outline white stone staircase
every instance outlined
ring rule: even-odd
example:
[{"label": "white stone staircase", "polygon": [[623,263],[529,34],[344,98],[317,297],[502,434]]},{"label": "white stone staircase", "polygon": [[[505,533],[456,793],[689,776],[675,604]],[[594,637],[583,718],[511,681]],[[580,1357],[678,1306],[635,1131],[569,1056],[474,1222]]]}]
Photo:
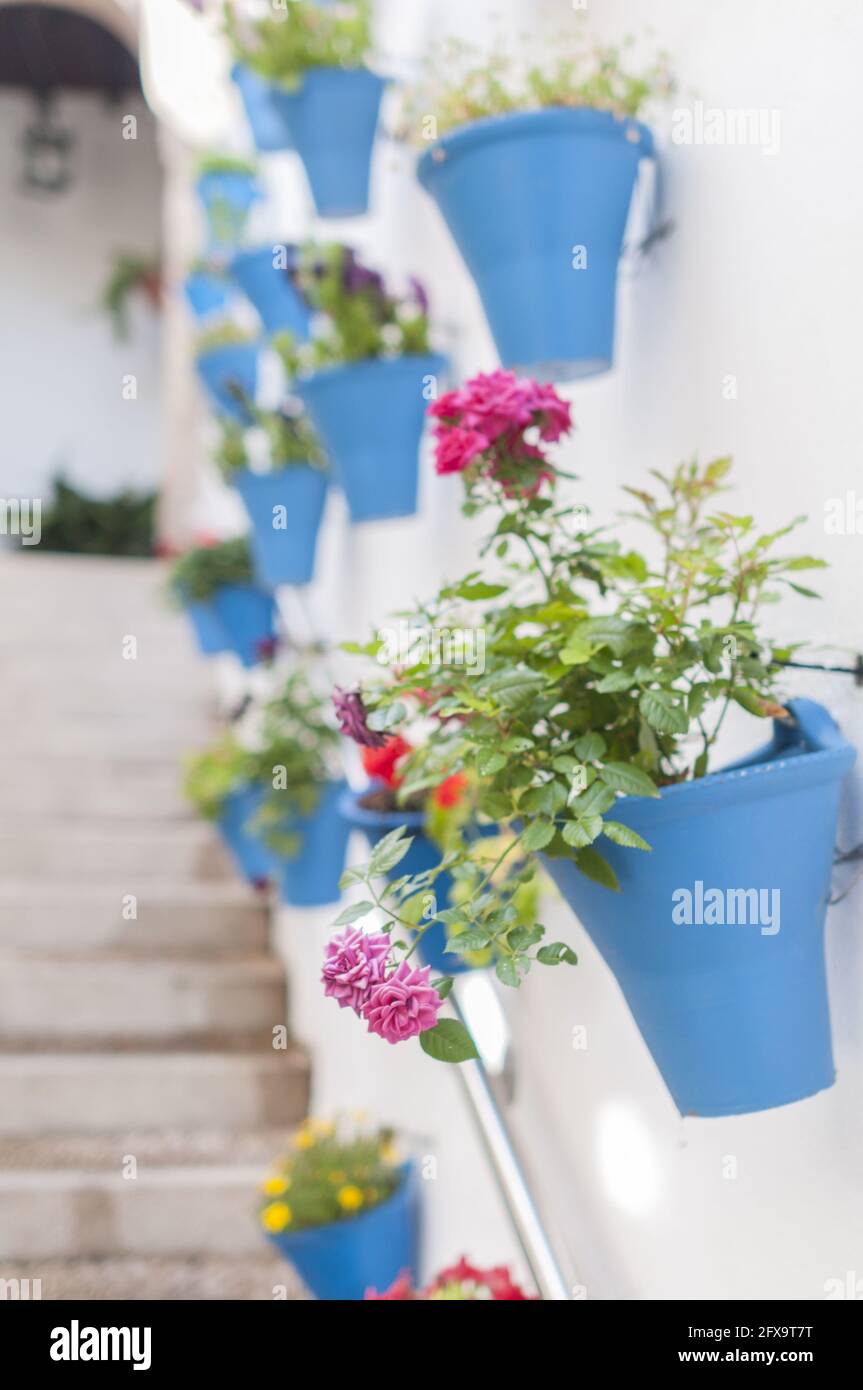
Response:
[{"label": "white stone staircase", "polygon": [[[283,965],[268,949],[268,908],[237,879],[212,829],[197,822],[179,796],[178,755],[208,738],[211,679],[180,618],[163,605],[161,569],[151,562],[32,554],[0,556],[0,715],[6,735],[0,775],[0,1280],[39,1280],[45,1298],[274,1298],[284,1286],[297,1293],[288,1267],[269,1255],[253,1218],[259,1176],[308,1106],[308,1065],[301,1047],[273,1048],[273,1030],[286,1023],[287,996]],[[124,659],[124,638],[137,638],[137,657]]]}]

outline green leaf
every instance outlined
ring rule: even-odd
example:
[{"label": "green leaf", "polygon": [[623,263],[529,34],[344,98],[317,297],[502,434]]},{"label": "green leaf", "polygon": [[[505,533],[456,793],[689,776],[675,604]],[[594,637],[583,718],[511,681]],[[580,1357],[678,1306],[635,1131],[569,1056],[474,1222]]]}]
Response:
[{"label": "green leaf", "polygon": [[447,951],[454,954],[461,955],[476,951],[482,950],[489,945],[491,938],[489,932],[483,928],[475,928],[470,930],[456,933],[449,937],[447,941]]},{"label": "green leaf", "polygon": [[575,953],[569,946],[562,942],[554,942],[544,946],[537,952],[536,957],[537,961],[545,965],[554,966],[564,963],[575,965],[579,962]]},{"label": "green leaf", "polygon": [[479,752],[477,760],[477,770],[481,776],[491,776],[506,767],[508,760],[507,754],[499,749],[491,748],[484,748]]},{"label": "green leaf", "polygon": [[334,925],[338,926],[352,923],[367,915],[370,912],[374,910],[375,904],[368,901],[363,901],[352,905],[343,910],[336,920]]},{"label": "green leaf", "polygon": [[603,765],[599,772],[599,776],[610,788],[628,795],[658,798],[659,792],[649,775],[640,768],[632,764],[610,762]]},{"label": "green leaf", "polygon": [[560,660],[567,666],[581,665],[587,663],[594,653],[595,648],[591,643],[580,637],[573,635],[568,640],[565,646],[560,653]]},{"label": "green leaf", "polygon": [[435,1060],[450,1063],[456,1063],[475,1058],[479,1056],[473,1040],[462,1023],[454,1019],[442,1019],[433,1028],[426,1030],[419,1035],[420,1044],[424,1052]]},{"label": "green leaf", "polygon": [[591,732],[578,738],[574,744],[574,751],[581,760],[585,762],[601,758],[604,754],[607,747],[605,739],[599,733]]},{"label": "green leaf", "polygon": [[388,873],[404,858],[413,842],[413,837],[407,834],[407,826],[400,826],[384,835],[373,849],[368,866],[368,873],[370,877]]},{"label": "green leaf", "polygon": [[512,988],[518,988],[530,965],[530,961],[525,959],[517,960],[510,957],[502,957],[497,962],[495,969],[496,974],[502,983]]},{"label": "green leaf", "polygon": [[507,585],[490,583],[483,581],[465,581],[444,591],[446,597],[460,598],[469,601],[474,601],[493,598],[507,591]]},{"label": "green leaf", "polygon": [[522,847],[526,852],[532,852],[540,850],[546,847],[555,836],[555,827],[552,822],[540,819],[531,823],[525,831],[521,841]]},{"label": "green leaf", "polygon": [[453,977],[444,977],[432,982],[432,986],[436,991],[442,1000],[447,998],[451,992],[454,984]]},{"label": "green leaf", "polygon": [[639,700],[639,709],[649,724],[660,732],[669,733],[686,733],[689,726],[689,718],[676,699],[665,691],[644,691]]},{"label": "green leaf", "polygon": [[603,827],[603,833],[616,844],[626,848],[634,848],[650,852],[652,847],[636,832],[630,827],[622,823],[611,821],[605,821]]},{"label": "green leaf", "polygon": [[406,708],[400,701],[379,709],[375,710],[368,715],[367,721],[369,728],[379,732],[382,732],[405,720],[407,713]]},{"label": "green leaf", "polygon": [[610,672],[599,681],[596,688],[599,693],[616,693],[629,689],[636,683],[633,672],[615,669]]},{"label": "green leaf", "polygon": [[603,821],[601,815],[583,816],[577,820],[568,822],[563,826],[562,835],[565,842],[575,848],[581,849],[591,844],[601,833],[603,826]]},{"label": "green leaf", "polygon": [[620,891],[620,884],[612,867],[597,850],[591,847],[580,850],[575,857],[575,861],[578,868],[587,877],[600,885],[615,891]]}]

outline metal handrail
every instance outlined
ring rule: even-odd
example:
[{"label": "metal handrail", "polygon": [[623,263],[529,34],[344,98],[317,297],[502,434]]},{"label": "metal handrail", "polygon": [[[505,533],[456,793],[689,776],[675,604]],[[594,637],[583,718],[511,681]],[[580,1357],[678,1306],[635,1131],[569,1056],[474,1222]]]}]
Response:
[{"label": "metal handrail", "polygon": [[[542,1299],[548,1301],[570,1301],[572,1295],[530,1189],[513,1137],[498,1099],[490,1066],[482,1055],[482,1043],[477,1028],[470,1028],[470,1011],[458,980],[447,1001],[454,1014],[473,1035],[480,1058],[458,1064],[456,1070],[513,1228]],[[504,1050],[494,1066],[496,1077],[511,1091],[514,1081],[512,1056],[507,1035]],[[473,988],[484,985],[491,992],[491,982],[475,973],[469,978]]]}]

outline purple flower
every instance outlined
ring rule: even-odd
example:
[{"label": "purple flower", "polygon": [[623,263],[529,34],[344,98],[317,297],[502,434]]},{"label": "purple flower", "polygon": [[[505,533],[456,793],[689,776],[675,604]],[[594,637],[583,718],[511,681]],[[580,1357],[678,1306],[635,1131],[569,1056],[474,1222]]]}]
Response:
[{"label": "purple flower", "polygon": [[408,281],[411,293],[416,303],[421,314],[428,315],[429,309],[429,301],[427,293],[422,283],[415,277],[411,276]]},{"label": "purple flower", "polygon": [[327,943],[322,974],[325,995],[336,999],[341,1008],[350,1007],[360,1014],[367,1001],[371,988],[383,979],[385,963],[391,946],[387,934],[366,934],[357,927],[348,927],[344,932]]},{"label": "purple flower", "polygon": [[429,985],[430,967],[419,969],[413,967],[404,959],[393,973],[372,986],[362,1011],[370,1032],[377,1034],[392,1044],[409,1039],[436,1026],[438,1013],[442,1005],[442,1001],[436,990]]},{"label": "purple flower", "polygon": [[354,294],[369,290],[383,298],[385,293],[384,283],[380,274],[364,266],[357,260],[354,252],[349,247],[345,254],[343,266],[343,286],[348,294]]},{"label": "purple flower", "polygon": [[367,715],[361,695],[359,691],[344,691],[336,686],[333,695],[333,702],[337,718],[342,732],[362,747],[379,748],[385,744],[386,736],[370,729],[367,722]]}]

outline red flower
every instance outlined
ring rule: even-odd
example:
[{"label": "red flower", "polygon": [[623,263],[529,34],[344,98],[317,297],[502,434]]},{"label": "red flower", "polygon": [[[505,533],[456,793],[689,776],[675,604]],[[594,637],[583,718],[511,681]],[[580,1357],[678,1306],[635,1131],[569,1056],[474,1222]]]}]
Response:
[{"label": "red flower", "polygon": [[467,784],[467,777],[464,773],[458,772],[448,777],[432,791],[432,799],[438,807],[446,809],[458,804],[462,797]]},{"label": "red flower", "polygon": [[364,1295],[365,1301],[414,1301],[415,1293],[412,1286],[411,1277],[409,1270],[403,1270],[396,1278],[387,1290],[380,1294],[374,1289],[368,1289]]},{"label": "red flower", "polygon": [[396,770],[396,764],[412,751],[412,746],[399,735],[388,737],[381,747],[364,747],[362,751],[362,761],[364,769],[369,777],[381,781],[391,788],[396,788],[402,779]]}]

